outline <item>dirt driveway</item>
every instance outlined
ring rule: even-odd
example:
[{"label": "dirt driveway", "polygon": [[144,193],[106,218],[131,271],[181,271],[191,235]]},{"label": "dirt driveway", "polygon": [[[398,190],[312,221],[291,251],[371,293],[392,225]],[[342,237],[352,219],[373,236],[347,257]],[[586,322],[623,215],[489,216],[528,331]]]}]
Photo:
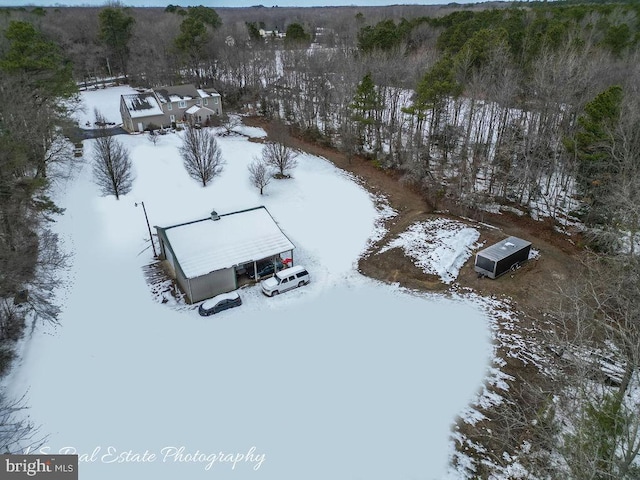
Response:
[{"label": "dirt driveway", "polygon": [[[539,312],[549,289],[553,289],[555,283],[565,280],[576,264],[578,249],[575,245],[579,241],[556,232],[551,221],[540,222],[508,212],[501,214],[482,213],[481,222],[452,217],[459,221],[468,222],[481,233],[480,240],[489,245],[511,235],[517,236],[531,241],[534,249],[540,252],[539,258],[529,262],[513,274],[507,274],[495,280],[478,278],[473,268],[474,258],[469,259],[461,270],[457,282],[459,286],[470,288],[483,295],[508,296],[515,301],[518,309],[534,315]],[[414,223],[443,215],[433,213],[432,209],[423,196],[400,182],[397,174],[377,168],[370,161],[357,157],[349,162],[345,156],[336,150],[296,138],[293,143],[296,148],[328,159],[338,167],[353,174],[361,180],[364,187],[375,195],[384,196],[397,215],[386,222],[387,233],[359,263],[359,269],[363,274],[383,281],[397,283],[409,288],[432,291],[446,291],[449,287],[441,282],[438,277],[426,274],[398,249],[389,250],[379,255],[378,249]],[[252,126],[259,126],[269,131],[269,124],[261,118],[246,118],[245,123]]]}]

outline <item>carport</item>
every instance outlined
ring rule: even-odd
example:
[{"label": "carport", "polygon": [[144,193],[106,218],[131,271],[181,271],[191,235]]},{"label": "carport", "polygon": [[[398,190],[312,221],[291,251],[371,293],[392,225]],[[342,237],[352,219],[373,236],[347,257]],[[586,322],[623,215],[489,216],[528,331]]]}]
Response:
[{"label": "carport", "polygon": [[238,288],[238,270],[251,263],[255,266],[258,261],[276,258],[292,258],[294,246],[284,233],[264,206],[220,215],[215,211],[207,218],[166,227],[155,226],[161,249],[161,258],[166,261],[175,273],[176,281],[186,296],[189,303],[194,303]]}]

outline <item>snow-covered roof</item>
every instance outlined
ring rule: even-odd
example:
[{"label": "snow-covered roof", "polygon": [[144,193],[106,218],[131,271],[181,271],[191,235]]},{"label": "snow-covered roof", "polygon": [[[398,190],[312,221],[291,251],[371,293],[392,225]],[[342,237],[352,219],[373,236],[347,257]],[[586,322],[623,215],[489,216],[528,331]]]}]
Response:
[{"label": "snow-covered roof", "polygon": [[184,112],[187,114],[193,115],[203,110],[209,113],[210,114],[214,114],[213,110],[209,109],[209,108],[198,105],[194,105],[190,107]]},{"label": "snow-covered roof", "polygon": [[477,254],[478,255],[493,261],[498,261],[524,248],[527,248],[531,246],[531,242],[512,236],[488,247]]},{"label": "snow-covered roof", "polygon": [[212,89],[205,90],[203,89],[196,89],[195,85],[191,84],[187,84],[183,85],[179,85],[155,88],[154,91],[162,104],[167,103],[193,100],[199,98],[220,97],[219,93]]},{"label": "snow-covered roof", "polygon": [[122,95],[122,98],[129,113],[132,118],[136,118],[159,115],[163,115],[162,109],[153,93],[141,93],[139,94],[132,94]]},{"label": "snow-covered roof", "polygon": [[280,229],[265,207],[258,207],[253,209],[220,215],[219,220],[205,219],[164,228],[166,236],[185,276],[190,279],[218,270],[269,257],[293,249],[294,246]]},{"label": "snow-covered roof", "polygon": [[209,91],[208,92],[202,89],[198,89],[197,91],[199,96],[202,98],[216,97],[220,97],[219,93],[213,90]]},{"label": "snow-covered roof", "polygon": [[170,102],[174,102],[191,100],[194,98],[188,95],[182,95],[170,94],[169,97]]},{"label": "snow-covered roof", "polygon": [[191,100],[197,98],[198,94],[194,84],[184,84],[186,85],[167,86],[154,89],[159,99],[163,103]]}]

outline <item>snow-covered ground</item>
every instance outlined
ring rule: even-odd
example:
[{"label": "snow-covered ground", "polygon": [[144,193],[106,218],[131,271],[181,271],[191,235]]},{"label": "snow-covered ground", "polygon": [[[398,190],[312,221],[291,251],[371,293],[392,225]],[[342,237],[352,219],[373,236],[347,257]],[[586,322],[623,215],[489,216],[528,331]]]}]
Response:
[{"label": "snow-covered ground", "polygon": [[400,248],[426,273],[436,275],[445,283],[452,283],[457,277],[460,269],[472,254],[472,250],[480,246],[476,243],[480,236],[479,231],[458,221],[442,218],[438,218],[425,222],[420,222],[413,224],[405,231],[382,248],[379,253],[395,248]]},{"label": "snow-covered ground", "polygon": [[[42,425],[48,451],[81,453],[80,477],[95,480],[119,478],[190,479],[348,479],[387,480],[444,478],[451,455],[451,425],[476,394],[488,369],[491,351],[486,313],[478,302],[412,293],[362,277],[355,269],[358,256],[364,252],[371,237],[380,235],[378,218],[390,212],[377,208],[368,192],[324,159],[303,154],[291,180],[271,181],[262,197],[249,183],[247,166],[262,147],[241,136],[218,138],[226,163],[223,174],[204,189],[186,175],[178,155],[179,133],[164,135],[155,147],[144,135],[118,136],[130,151],[136,174],[133,192],[119,199],[100,197],[91,180],[90,156],[93,141],[85,141],[86,163],[59,191],[56,200],[66,211],[55,226],[73,257],[68,280],[58,291],[63,307],[59,327],[41,326],[24,347],[23,358],[10,377],[11,392],[18,397],[26,392],[32,421]],[[165,226],[208,216],[213,208],[220,214],[264,204],[296,247],[294,258],[311,272],[311,284],[271,299],[263,296],[256,285],[239,290],[244,305],[204,319],[194,307],[157,303],[142,269],[153,260],[143,210],[133,204],[144,202],[152,225]],[[124,87],[84,92],[88,119],[96,105],[109,121],[121,122],[113,112]]]},{"label": "snow-covered ground", "polygon": [[138,93],[134,88],[127,86],[114,86],[116,87],[102,88],[98,87],[81,93],[83,101],[79,109],[74,112],[74,116],[82,128],[94,128],[95,114],[97,108],[107,123],[122,124],[122,118],[120,112],[120,96],[123,95]]}]

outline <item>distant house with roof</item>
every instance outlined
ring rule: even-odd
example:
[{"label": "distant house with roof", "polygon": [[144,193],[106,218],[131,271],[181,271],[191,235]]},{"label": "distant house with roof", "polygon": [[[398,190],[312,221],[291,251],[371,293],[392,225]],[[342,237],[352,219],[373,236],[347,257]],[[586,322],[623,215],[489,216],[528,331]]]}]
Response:
[{"label": "distant house with roof", "polygon": [[283,38],[287,37],[285,32],[280,32],[277,28],[277,27],[273,30],[268,30],[262,29],[264,28],[259,29],[259,33],[262,38],[266,40],[277,38]]},{"label": "distant house with roof", "polygon": [[207,218],[165,227],[155,226],[161,249],[161,256],[180,288],[184,292],[189,303],[194,303],[238,288],[238,278],[251,268],[256,272],[258,262],[269,260],[275,262],[277,258],[293,258],[293,245],[264,206],[220,215],[214,212]]},{"label": "distant house with roof", "polygon": [[206,124],[215,116],[222,115],[222,105],[220,93],[212,89],[198,89],[192,84],[162,87],[135,94],[121,95],[120,110],[124,129],[130,132],[141,132],[150,128],[169,127],[181,122]]}]

